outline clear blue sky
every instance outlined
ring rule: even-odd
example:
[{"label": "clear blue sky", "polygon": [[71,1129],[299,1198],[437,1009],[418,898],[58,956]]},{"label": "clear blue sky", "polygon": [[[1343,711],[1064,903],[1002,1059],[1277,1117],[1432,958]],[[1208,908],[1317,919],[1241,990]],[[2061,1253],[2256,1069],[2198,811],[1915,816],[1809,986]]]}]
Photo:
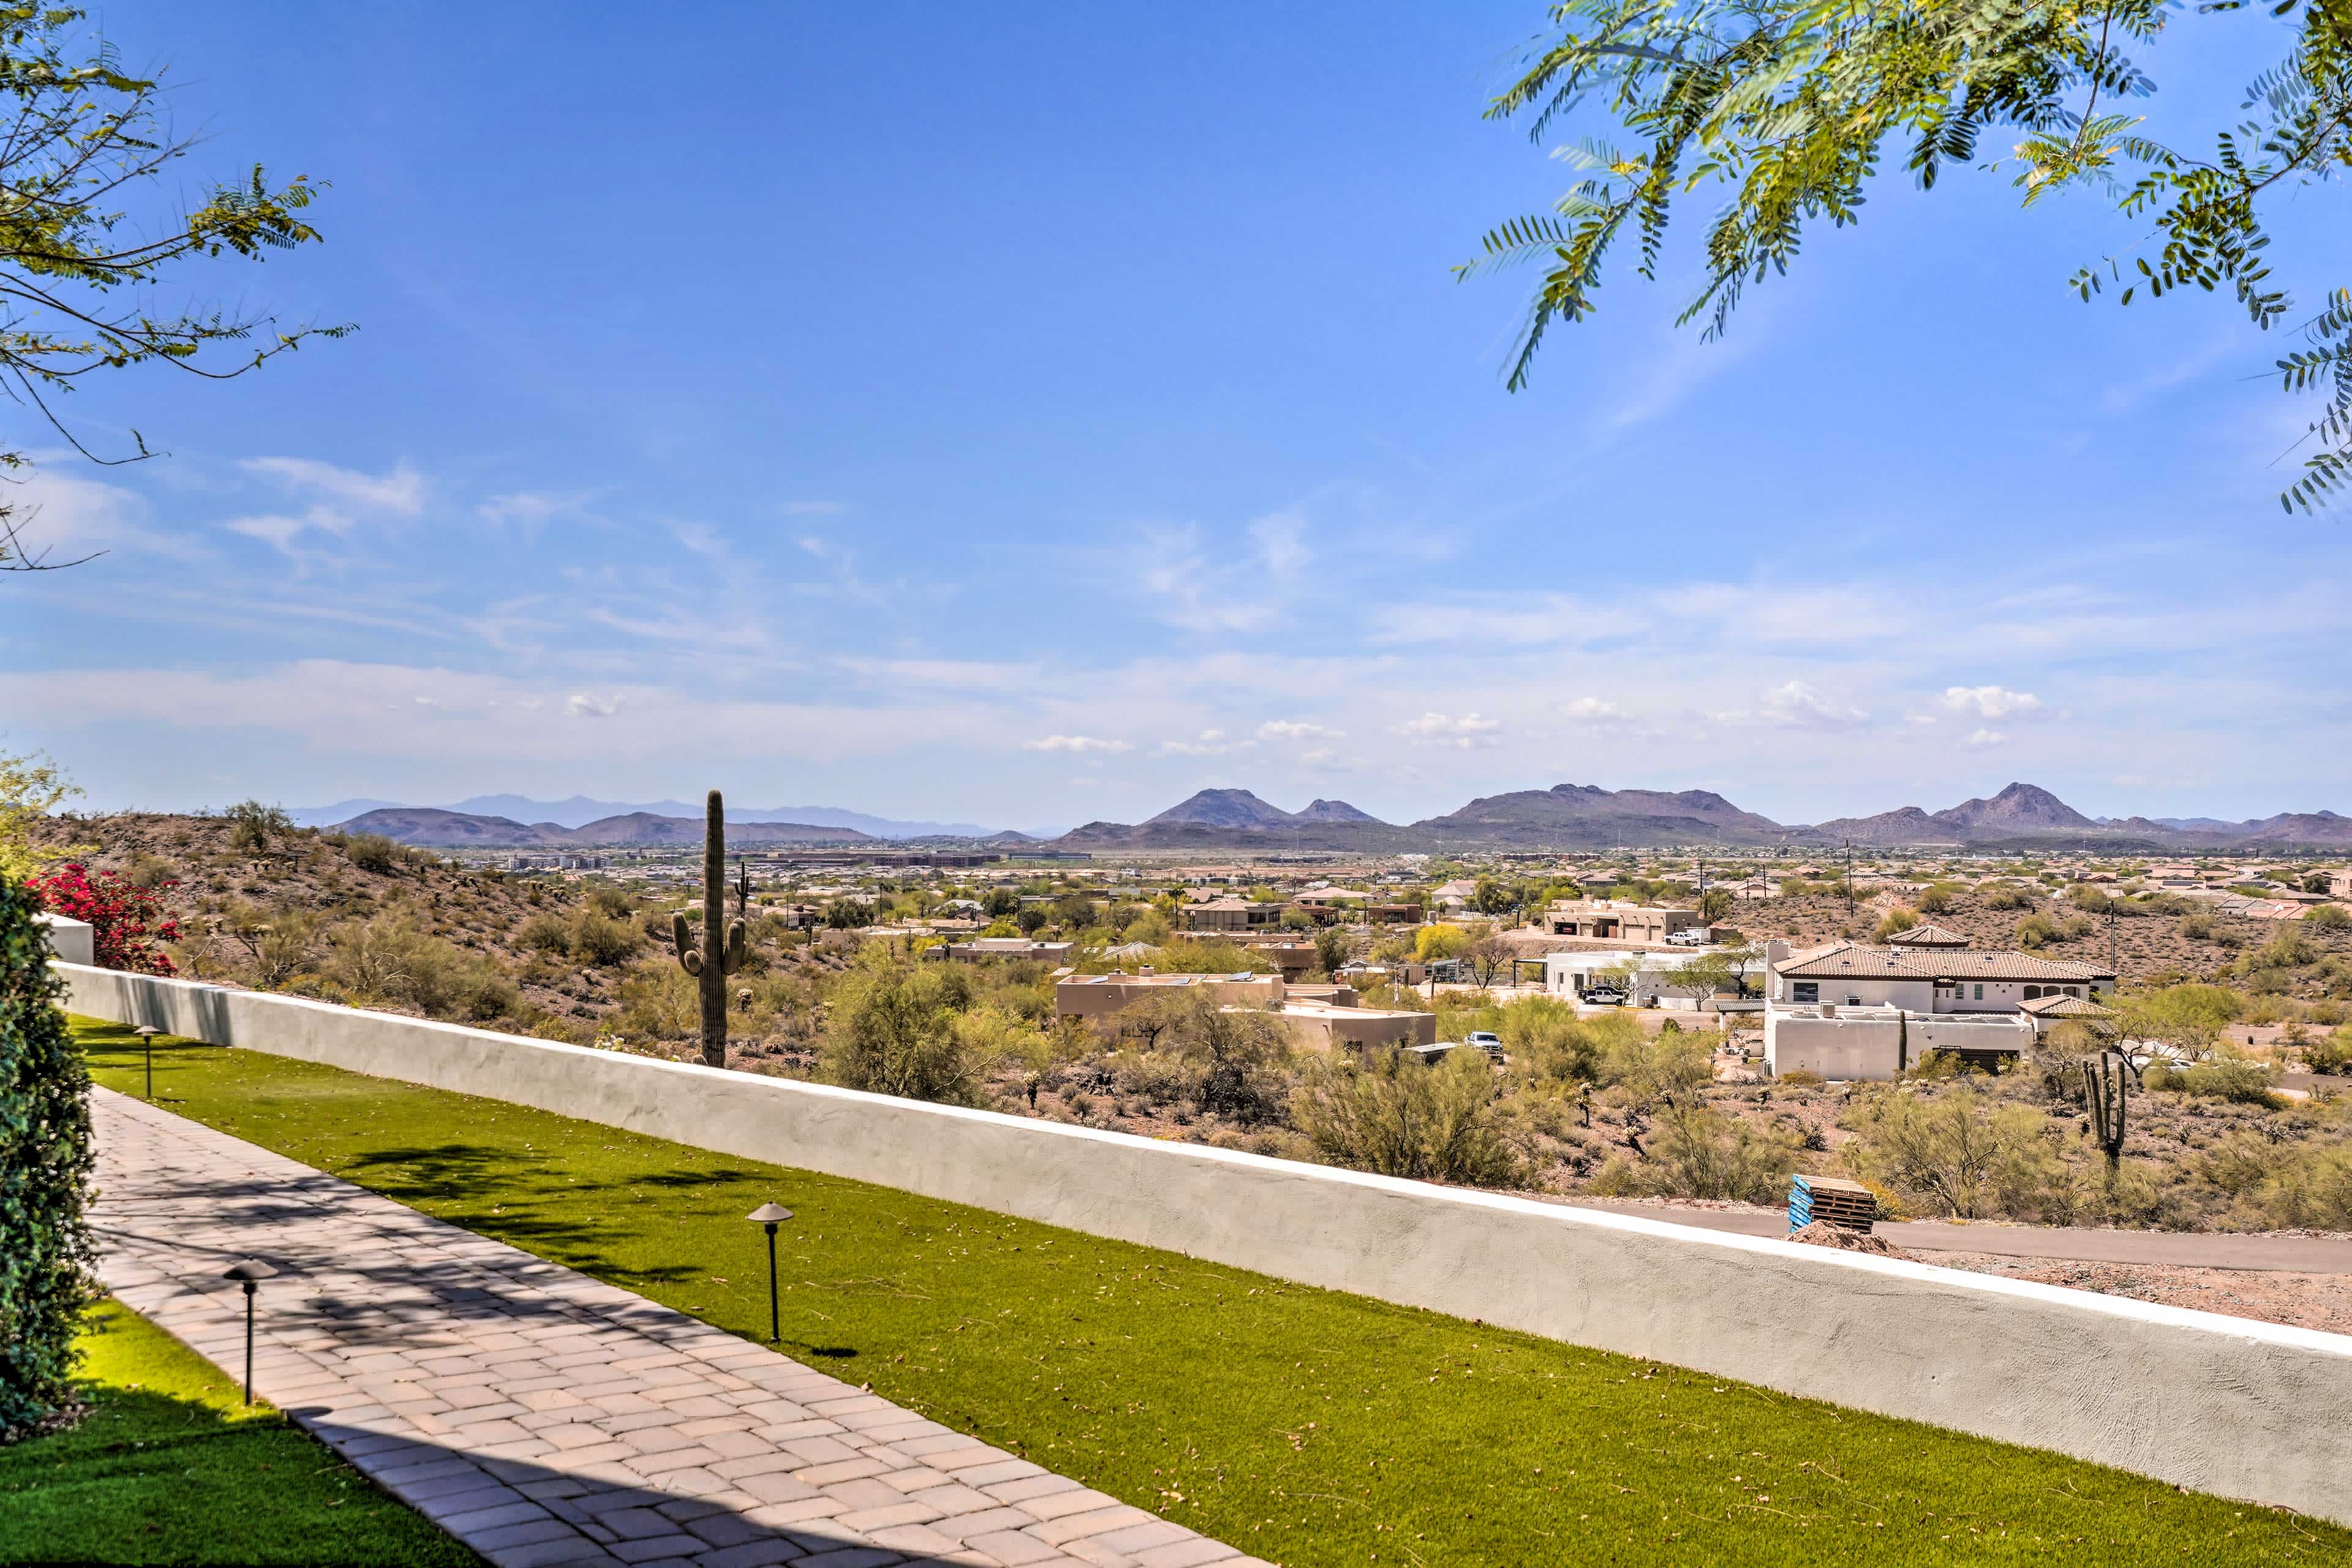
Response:
[{"label": "clear blue sky", "polygon": [[[52,456],[31,489],[48,532],[111,551],[74,572],[0,580],[0,749],[49,749],[103,807],[377,796],[426,804],[488,791],[811,804],[1034,827],[1143,816],[1203,784],[1243,784],[1286,807],[1332,795],[1397,820],[1557,781],[1713,789],[1785,821],[1956,800],[2024,777],[2101,815],[2347,809],[2345,523],[2284,518],[2274,458],[2309,416],[2255,377],[2280,351],[2218,299],[2084,307],[2061,286],[2076,266],[2139,238],[2092,196],[2018,213],[2007,174],[1956,171],[1931,198],[1886,180],[1857,230],[1815,232],[1800,271],[1758,289],[1722,345],[1671,324],[1690,284],[1688,239],[1658,285],[1612,275],[1598,322],[1555,335],[1528,393],[1507,395],[1498,374],[1530,279],[1457,285],[1447,272],[1492,221],[1549,203],[1566,171],[1479,110],[1542,6],[1469,5],[488,6],[372,5],[108,6],[102,19],[132,67],[168,66],[179,121],[211,136],[189,167],[330,179],[322,247],[202,278],[222,300],[362,327],[224,387],[134,373],[70,400],[78,428],[104,442],[135,424],[168,458],[112,470]],[[2228,114],[2273,39],[2266,20],[2186,16],[2155,62],[2171,113]],[[2282,204],[2285,280],[2313,300],[2349,248],[2343,194],[2320,188]]]}]

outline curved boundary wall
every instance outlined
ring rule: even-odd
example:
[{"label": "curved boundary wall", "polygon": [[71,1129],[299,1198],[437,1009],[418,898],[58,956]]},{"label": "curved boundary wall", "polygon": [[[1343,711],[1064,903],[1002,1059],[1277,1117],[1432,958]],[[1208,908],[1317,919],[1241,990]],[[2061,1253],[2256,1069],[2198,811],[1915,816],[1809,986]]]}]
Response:
[{"label": "curved boundary wall", "polygon": [[533,1107],[730,1155],[847,1177],[1328,1288],[1702,1371],[1811,1398],[2068,1454],[2227,1496],[2273,1503],[2352,1525],[2352,1338],[1901,1261],[1223,1151],[602,1051],[313,1002],[59,963],[75,1012],[205,1040]]}]

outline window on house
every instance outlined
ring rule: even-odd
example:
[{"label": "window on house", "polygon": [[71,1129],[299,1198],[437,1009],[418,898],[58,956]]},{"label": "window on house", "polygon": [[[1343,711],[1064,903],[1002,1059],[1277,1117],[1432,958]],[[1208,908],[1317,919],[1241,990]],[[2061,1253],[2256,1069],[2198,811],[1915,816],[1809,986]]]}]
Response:
[{"label": "window on house", "polygon": [[1979,983],[1974,985],[1973,999],[1980,1001],[1984,999],[1984,984]]},{"label": "window on house", "polygon": [[1819,1002],[1819,985],[1817,982],[1793,982],[1792,986],[1792,1000],[1798,1004],[1813,1004]]}]

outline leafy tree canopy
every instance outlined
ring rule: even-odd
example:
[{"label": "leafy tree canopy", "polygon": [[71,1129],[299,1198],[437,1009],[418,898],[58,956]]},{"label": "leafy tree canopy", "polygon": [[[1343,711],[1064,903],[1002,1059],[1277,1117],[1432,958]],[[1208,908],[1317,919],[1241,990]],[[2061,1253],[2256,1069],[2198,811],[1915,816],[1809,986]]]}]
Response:
[{"label": "leafy tree canopy", "polygon": [[[1679,320],[1705,318],[1709,340],[1725,331],[1747,288],[1791,265],[1810,222],[1856,223],[1868,181],[1892,157],[1926,188],[1951,163],[1976,163],[1988,138],[2004,131],[2018,137],[2004,159],[2027,205],[2071,185],[2100,188],[2146,237],[2130,254],[2081,268],[2070,282],[2082,297],[2161,298],[2185,287],[2230,293],[2260,328],[2291,324],[2294,307],[2272,277],[2263,204],[2352,166],[2352,5],[2344,0],[2272,0],[2264,8],[2292,28],[2286,58],[2252,83],[2235,117],[2201,153],[2153,140],[2126,106],[2155,89],[2129,51],[2150,45],[2175,16],[2170,0],[1572,0],[1551,7],[1552,30],[1531,44],[1523,74],[1489,106],[1489,119],[1523,118],[1538,142],[1587,106],[1600,107],[1638,146],[1587,137],[1559,154],[1588,174],[1547,214],[1520,216],[1492,230],[1462,277],[1528,262],[1546,268],[1511,363],[1508,385],[1522,388],[1549,327],[1590,315],[1611,254],[1630,234],[1639,275],[1654,278],[1677,199],[1706,184],[1727,193],[1706,231],[1706,280]],[[2326,394],[2302,478],[2280,498],[2289,511],[2319,506],[2352,479],[2352,289],[2337,289],[2301,327],[2305,344],[2276,362],[2284,389]],[[2246,0],[2206,0],[2200,16],[2246,10]]]},{"label": "leafy tree canopy", "polygon": [[[301,216],[321,187],[302,175],[274,188],[257,165],[247,179],[202,190],[193,209],[178,210],[162,188],[164,175],[195,143],[162,128],[160,82],[126,73],[113,47],[89,31],[80,10],[45,5],[0,3],[0,388],[81,454],[102,463],[135,461],[151,454],[134,429],[131,452],[110,458],[92,452],[58,416],[56,402],[95,372],[157,363],[210,380],[232,379],[315,336],[341,337],[350,326],[279,328],[272,317],[235,315],[215,309],[157,310],[154,291],[195,261],[225,256],[254,261],[320,237]],[[24,550],[21,518],[0,503],[0,570],[66,564]],[[0,443],[0,468],[23,469],[30,460],[14,443]]]}]

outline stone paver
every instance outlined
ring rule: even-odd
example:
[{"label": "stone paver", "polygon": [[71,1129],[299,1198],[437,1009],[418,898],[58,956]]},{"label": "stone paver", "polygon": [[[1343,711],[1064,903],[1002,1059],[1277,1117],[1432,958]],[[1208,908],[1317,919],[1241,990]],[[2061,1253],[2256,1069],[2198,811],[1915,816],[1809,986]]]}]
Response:
[{"label": "stone paver", "polygon": [[244,1366],[244,1298],[220,1273],[239,1258],[261,1258],[281,1272],[259,1289],[255,1391],[499,1568],[691,1563],[698,1568],[871,1568],[908,1563],[1111,1568],[1173,1563],[1265,1568],[1235,1549],[1110,1499],[734,1335],[138,1100],[98,1089],[92,1105],[100,1148],[100,1195],[93,1213],[110,1289],[235,1376]]}]

